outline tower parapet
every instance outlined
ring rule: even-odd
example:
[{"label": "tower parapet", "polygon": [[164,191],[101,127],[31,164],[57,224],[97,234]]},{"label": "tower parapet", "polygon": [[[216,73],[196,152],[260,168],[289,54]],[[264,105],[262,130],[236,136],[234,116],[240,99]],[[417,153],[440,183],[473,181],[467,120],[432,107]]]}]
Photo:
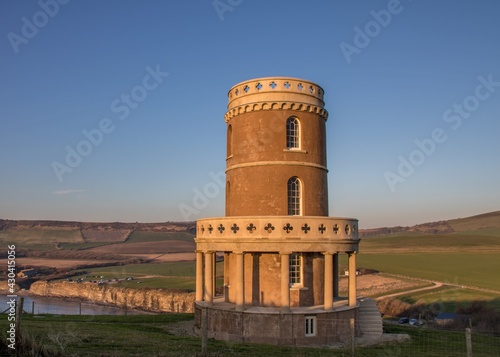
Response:
[{"label": "tower parapet", "polygon": [[250,80],[239,83],[231,88],[228,93],[228,110],[225,115],[226,122],[236,115],[253,111],[268,110],[295,110],[316,113],[326,120],[328,116],[328,112],[324,108],[324,92],[322,88],[313,82],[301,79],[289,77],[264,77]]}]

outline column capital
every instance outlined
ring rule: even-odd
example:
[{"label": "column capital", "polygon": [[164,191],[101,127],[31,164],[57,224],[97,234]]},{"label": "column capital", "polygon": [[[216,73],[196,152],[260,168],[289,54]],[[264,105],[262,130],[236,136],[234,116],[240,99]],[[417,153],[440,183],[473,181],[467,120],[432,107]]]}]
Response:
[{"label": "column capital", "polygon": [[293,252],[285,251],[280,251],[279,254],[282,255],[291,255],[292,253]]}]

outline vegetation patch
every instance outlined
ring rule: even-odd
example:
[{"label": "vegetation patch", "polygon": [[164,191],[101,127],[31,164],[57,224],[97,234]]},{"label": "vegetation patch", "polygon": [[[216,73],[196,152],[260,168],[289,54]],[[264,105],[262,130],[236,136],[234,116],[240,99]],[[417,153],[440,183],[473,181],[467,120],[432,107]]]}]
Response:
[{"label": "vegetation patch", "polygon": [[127,240],[127,243],[137,243],[144,242],[163,241],[174,240],[181,241],[194,242],[194,234],[187,232],[162,232],[140,231],[134,231]]}]

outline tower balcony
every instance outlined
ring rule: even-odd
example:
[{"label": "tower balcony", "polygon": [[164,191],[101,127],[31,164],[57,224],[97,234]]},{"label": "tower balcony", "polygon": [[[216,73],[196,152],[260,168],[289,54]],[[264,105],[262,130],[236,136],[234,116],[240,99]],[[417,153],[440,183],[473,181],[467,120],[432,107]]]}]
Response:
[{"label": "tower balcony", "polygon": [[208,218],[197,220],[196,225],[196,241],[198,249],[219,251],[220,250],[265,251],[276,251],[280,252],[287,251],[291,245],[286,243],[293,243],[293,251],[313,251],[320,252],[357,251],[359,242],[358,233],[358,219],[321,216],[230,216],[228,217]]}]

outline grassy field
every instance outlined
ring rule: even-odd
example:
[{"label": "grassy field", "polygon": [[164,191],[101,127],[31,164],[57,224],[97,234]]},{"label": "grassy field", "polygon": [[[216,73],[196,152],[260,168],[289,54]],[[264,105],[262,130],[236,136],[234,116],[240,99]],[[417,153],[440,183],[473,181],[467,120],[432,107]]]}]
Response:
[{"label": "grassy field", "polygon": [[[375,269],[383,272],[397,274],[424,279],[434,280],[448,283],[473,286],[490,289],[494,289],[500,291],[500,281],[497,274],[500,270],[500,255],[497,253],[436,253],[428,252],[426,253],[382,254],[365,254],[361,253],[357,258],[357,263],[358,267]],[[339,262],[346,264],[347,257],[341,255]]]},{"label": "grassy field", "polygon": [[487,292],[470,289],[451,286],[443,286],[436,289],[412,293],[408,295],[403,295],[397,298],[411,304],[421,302],[429,306],[438,312],[444,311],[447,312],[455,312],[457,308],[464,308],[469,306],[472,301],[485,301],[489,307],[500,311],[500,293]]},{"label": "grassy field", "polygon": [[500,228],[500,211],[492,212],[488,214],[481,215],[470,217],[458,219],[449,220],[448,223],[454,230],[458,231],[462,231],[475,230],[485,228],[491,228],[493,227]]},{"label": "grassy field", "polygon": [[158,232],[138,231],[134,231],[127,240],[126,243],[150,242],[154,241],[177,240],[193,242],[194,238],[193,234],[185,232]]},{"label": "grassy field", "polygon": [[[114,286],[120,286],[132,288],[159,288],[195,290],[196,282],[196,266],[194,261],[189,261],[185,262],[175,262],[152,264],[138,264],[98,268],[88,269],[82,274],[74,277],[85,277],[86,275],[99,276],[104,276],[105,279],[124,278],[131,276],[135,280],[127,281],[122,281]],[[219,261],[216,265],[216,272],[217,276],[222,276],[223,272],[223,263]],[[222,286],[222,278],[217,279],[217,286]]]},{"label": "grassy field", "polygon": [[449,251],[462,251],[466,252],[473,251],[488,251],[497,250],[500,255],[500,228],[498,234],[496,228],[491,229],[472,231],[465,233],[437,234],[427,234],[408,232],[411,234],[400,234],[369,238],[362,239],[360,243],[360,251],[364,254],[369,254],[394,251],[401,252],[405,251],[418,252]]},{"label": "grassy field", "polygon": [[[190,335],[193,318],[193,314],[171,314],[167,315],[113,316],[23,316],[22,332],[29,334],[41,346],[73,356],[85,357],[96,356],[124,357],[139,356],[192,356],[199,355],[201,348],[201,339]],[[391,333],[409,333],[412,341],[401,344],[378,347],[356,348],[355,355],[359,357],[388,356],[414,356],[423,357],[438,356],[457,357],[466,355],[464,331],[454,332],[439,331],[395,325],[385,325],[385,331]],[[350,355],[347,348],[336,349],[318,348],[283,347],[253,344],[223,342],[210,339],[207,348],[209,356],[287,356],[291,357],[308,356],[343,356]],[[475,357],[497,356],[500,351],[500,338],[473,334],[473,352]],[[7,318],[4,314],[0,319],[0,329],[7,330]],[[182,324],[180,329],[178,323]]]},{"label": "grassy field", "polygon": [[55,249],[56,243],[84,243],[84,242],[79,229],[61,229],[37,228],[35,229],[17,229],[13,230],[9,229],[0,231],[0,242],[2,245],[15,244],[17,248],[46,250],[49,249]]}]

